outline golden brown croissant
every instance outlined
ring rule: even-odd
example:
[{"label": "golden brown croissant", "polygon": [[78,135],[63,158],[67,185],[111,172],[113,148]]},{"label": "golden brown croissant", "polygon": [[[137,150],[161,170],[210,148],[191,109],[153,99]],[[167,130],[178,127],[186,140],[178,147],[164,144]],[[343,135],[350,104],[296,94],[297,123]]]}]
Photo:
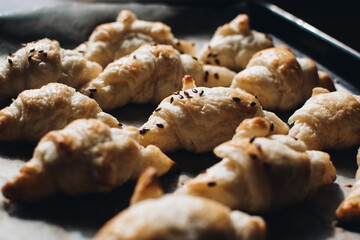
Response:
[{"label": "golden brown croissant", "polygon": [[360,222],[360,148],[359,148],[357,156],[357,161],[358,169],[356,173],[355,182],[355,183],[350,192],[346,197],[338,208],[336,212],[337,219],[341,222],[346,223],[355,223],[359,224]]},{"label": "golden brown croissant", "polygon": [[165,174],[174,163],[155,146],[149,146],[145,148],[137,142],[138,132],[135,127],[128,127],[124,129],[112,128],[97,119],[80,119],[72,122],[62,130],[52,131],[45,135],[38,144],[34,151],[33,158],[23,166],[19,174],[5,184],[2,189],[3,195],[10,200],[29,202],[45,199],[57,193],[62,193],[70,195],[76,195],[99,192],[108,192],[130,180],[136,180],[144,169],[149,166],[154,166],[160,175]]},{"label": "golden brown croissant", "polygon": [[[198,153],[212,151],[215,146],[231,138],[236,128],[242,120],[257,116],[266,116],[274,125],[282,122],[276,115],[262,110],[262,108],[258,101],[254,96],[239,89],[235,89],[220,87],[209,88],[203,87],[196,87],[191,76],[185,76],[183,80],[184,84],[183,91],[177,92],[163,100],[147,121],[140,129],[141,136],[140,143],[144,145],[152,144],[157,146],[165,152],[170,152],[183,148],[189,151]],[[285,123],[280,127],[275,126],[275,128],[280,130],[284,128]],[[285,127],[286,131],[289,129]]]},{"label": "golden brown croissant", "polygon": [[360,97],[346,92],[330,92],[322,88],[314,88],[312,97],[299,109],[289,118],[289,124],[294,124],[288,134],[292,136],[304,141],[308,149],[314,150],[329,149],[344,149],[360,144]]},{"label": "golden brown croissant", "polygon": [[203,173],[188,181],[178,192],[183,193],[210,198],[218,201],[232,208],[255,213],[275,210],[299,202],[305,198],[308,193],[315,190],[324,185],[330,184],[336,179],[336,171],[327,153],[318,151],[307,151],[304,143],[289,136],[285,135],[272,135],[264,137],[270,133],[262,130],[269,128],[257,123],[252,124],[246,123],[245,129],[253,134],[252,138],[237,136],[233,139],[218,146],[214,149],[214,153],[219,157],[224,159],[208,169]]},{"label": "golden brown croissant", "polygon": [[38,88],[51,82],[57,82],[65,84],[72,87],[77,88],[94,78],[102,71],[102,67],[98,64],[94,62],[90,62],[79,53],[75,51],[62,49],[57,41],[48,39],[43,39],[29,43],[25,46],[9,56],[5,65],[0,66],[0,98],[16,97],[22,90]]},{"label": "golden brown croissant", "polygon": [[318,73],[316,65],[313,61],[307,58],[303,58],[297,59],[291,51],[286,48],[271,48],[260,51],[253,56],[245,69],[235,76],[231,85],[232,88],[239,88],[257,96],[264,109],[272,110],[285,111],[290,110],[305,102],[311,95],[312,89],[318,86],[327,87],[331,90],[335,90],[330,77],[324,72]]},{"label": "golden brown croissant", "polygon": [[102,73],[82,88],[81,92],[94,98],[104,110],[111,110],[124,105],[130,102],[143,104],[144,103],[153,103],[158,104],[166,97],[175,91],[181,89],[181,80],[185,74],[192,75],[199,85],[211,87],[216,86],[230,86],[232,79],[236,73],[223,67],[209,66],[204,66],[194,58],[189,55],[181,54],[171,46],[167,45],[144,45],[135,51],[130,55],[123,57],[116,61],[108,65]]},{"label": "golden brown croissant", "polygon": [[52,130],[60,129],[64,127],[73,120],[81,118],[94,118],[102,121],[112,127],[118,127],[119,123],[116,118],[102,111],[96,101],[82,94],[77,92],[72,88],[60,83],[50,83],[39,89],[27,90],[23,91],[11,105],[5,108],[0,111],[0,141],[15,141],[23,139],[32,142],[38,142],[43,135]]},{"label": "golden brown croissant", "polygon": [[[121,240],[131,239],[144,240],[165,240],[169,239],[174,240],[226,239],[243,240],[258,240],[266,238],[266,225],[264,221],[261,217],[251,216],[245,213],[238,211],[232,211],[227,207],[212,200],[188,195],[176,194],[167,194],[162,197],[155,199],[151,196],[151,199],[141,198],[142,201],[134,204],[127,209],[120,213],[104,225],[95,236],[93,240]],[[149,195],[149,191],[159,192],[158,184],[151,183],[152,179],[145,185],[150,185],[150,190],[141,189],[145,192],[145,196]],[[144,184],[139,181],[137,187]],[[146,180],[142,174],[142,181]],[[150,175],[145,177],[154,178]],[[150,174],[146,172],[143,174]]]},{"label": "golden brown croissant", "polygon": [[268,38],[265,34],[250,29],[248,16],[245,14],[240,14],[230,22],[218,28],[211,40],[201,51],[199,59],[206,63],[211,64],[224,66],[237,72],[245,68],[253,54],[265,48],[273,47],[272,40]]},{"label": "golden brown croissant", "polygon": [[161,22],[154,22],[138,20],[134,13],[128,10],[124,10],[119,12],[118,16],[115,22],[104,24],[97,26],[87,41],[76,48],[80,52],[82,52],[87,59],[94,61],[105,67],[110,63],[117,59],[129,54],[142,45],[147,44],[155,44],[155,43],[172,45],[181,52],[195,56],[196,52],[196,48],[195,45],[186,41],[174,38],[170,27]]}]

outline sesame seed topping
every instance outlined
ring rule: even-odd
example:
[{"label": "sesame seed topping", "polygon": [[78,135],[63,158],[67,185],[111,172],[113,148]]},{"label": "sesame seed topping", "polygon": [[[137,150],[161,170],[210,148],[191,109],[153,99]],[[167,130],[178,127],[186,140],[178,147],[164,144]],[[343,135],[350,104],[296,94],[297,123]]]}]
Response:
[{"label": "sesame seed topping", "polygon": [[174,100],[173,96],[172,98],[171,96],[170,103],[171,104],[172,104]]},{"label": "sesame seed topping", "polygon": [[13,64],[13,61],[10,59],[8,59],[8,63],[11,64]]},{"label": "sesame seed topping", "polygon": [[257,159],[257,155],[255,154],[250,154],[250,157],[253,159]]},{"label": "sesame seed topping", "polygon": [[89,97],[92,98],[94,97],[93,92],[90,92]]},{"label": "sesame seed topping", "polygon": [[156,112],[161,110],[161,107],[159,107],[155,109],[155,113]]},{"label": "sesame seed topping", "polygon": [[185,98],[181,95],[179,95],[179,98],[181,99]]},{"label": "sesame seed topping", "polygon": [[217,53],[213,53],[213,57],[217,57],[219,55]]},{"label": "sesame seed topping", "polygon": [[206,184],[210,187],[212,187],[216,186],[216,182],[208,182],[208,184]]},{"label": "sesame seed topping", "polygon": [[252,143],[254,142],[252,141],[254,141],[256,137],[254,136],[252,137],[251,137],[249,142]]},{"label": "sesame seed topping", "polygon": [[34,52],[35,50],[35,48],[33,48],[29,50],[31,51],[29,52]]},{"label": "sesame seed topping", "polygon": [[178,90],[177,92],[173,92],[174,95],[179,95],[180,92]]},{"label": "sesame seed topping", "polygon": [[47,53],[45,51],[44,53],[44,57],[47,57]]},{"label": "sesame seed topping", "polygon": [[183,52],[181,49],[180,54],[184,54],[184,50]]},{"label": "sesame seed topping", "polygon": [[192,89],[193,94],[194,93],[197,93],[198,92],[197,89]]},{"label": "sesame seed topping", "polygon": [[29,55],[28,57],[28,61],[30,61],[32,57],[32,55]]},{"label": "sesame seed topping", "polygon": [[195,60],[198,60],[198,58],[193,56],[192,58]]},{"label": "sesame seed topping", "polygon": [[92,92],[96,92],[98,90],[95,88],[90,88],[89,91]]},{"label": "sesame seed topping", "polygon": [[136,55],[133,55],[133,59],[137,59]]},{"label": "sesame seed topping", "polygon": [[218,73],[215,73],[214,76],[216,79],[219,79],[219,77]]},{"label": "sesame seed topping", "polygon": [[204,90],[201,90],[199,94],[201,97],[204,93]]},{"label": "sesame seed topping", "polygon": [[84,51],[82,50],[78,50],[79,53],[84,53]]},{"label": "sesame seed topping", "polygon": [[274,124],[272,122],[270,126],[270,131],[273,131],[274,129]]},{"label": "sesame seed topping", "polygon": [[255,102],[251,102],[250,105],[251,106],[255,106],[257,104]]},{"label": "sesame seed topping", "polygon": [[118,126],[121,127],[124,125],[122,123],[118,123]]},{"label": "sesame seed topping", "polygon": [[231,98],[236,102],[240,102],[240,98],[236,97]]},{"label": "sesame seed topping", "polygon": [[12,57],[10,56],[13,56],[13,54],[14,53],[10,52],[9,51],[8,56]]},{"label": "sesame seed topping", "polygon": [[211,51],[207,56],[209,59],[212,55],[212,54]]},{"label": "sesame seed topping", "polygon": [[209,61],[204,62],[207,64],[211,64],[211,62]]},{"label": "sesame seed topping", "polygon": [[208,76],[209,74],[209,72],[207,71],[205,71],[205,76]]},{"label": "sesame seed topping", "polygon": [[175,45],[178,46],[182,45],[181,44],[178,40]]},{"label": "sesame seed topping", "polygon": [[139,130],[139,133],[142,135],[146,133],[146,132],[150,130],[151,129],[146,128],[142,128],[144,129]]},{"label": "sesame seed topping", "polygon": [[184,90],[184,95],[188,97],[189,95],[189,93],[185,91]]},{"label": "sesame seed topping", "polygon": [[[39,50],[38,53],[40,53],[44,52],[44,50]],[[84,51],[80,51],[78,52],[82,52]]]},{"label": "sesame seed topping", "polygon": [[157,124],[155,125],[159,128],[164,128],[164,125],[162,124]]},{"label": "sesame seed topping", "polygon": [[215,59],[215,63],[218,65],[220,65],[220,63],[219,59]]}]

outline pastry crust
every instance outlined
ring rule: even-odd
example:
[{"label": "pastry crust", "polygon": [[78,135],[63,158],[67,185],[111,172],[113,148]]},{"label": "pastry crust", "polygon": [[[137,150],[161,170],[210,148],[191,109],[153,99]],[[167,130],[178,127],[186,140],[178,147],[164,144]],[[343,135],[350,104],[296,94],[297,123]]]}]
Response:
[{"label": "pastry crust", "polygon": [[37,41],[29,43],[25,46],[9,56],[6,64],[0,66],[0,98],[5,98],[16,97],[22,90],[39,88],[51,82],[59,82],[75,88],[78,88],[87,82],[98,76],[103,68],[97,63],[89,61],[76,51],[71,50],[67,50],[60,48],[59,42],[45,38]]},{"label": "pastry crust", "polygon": [[[213,152],[223,160],[206,170],[206,172],[199,175],[185,184],[178,192],[210,198],[218,201],[232,208],[254,213],[273,211],[301,201],[306,197],[308,193],[315,190],[324,185],[330,184],[336,179],[336,171],[330,160],[330,156],[327,153],[318,151],[307,151],[304,143],[289,136],[285,135],[272,135],[265,137],[270,131],[264,131],[264,126],[255,122],[252,124],[246,123],[244,128],[248,130],[254,137],[248,138],[235,135],[234,139],[217,146]],[[257,117],[252,121],[258,121]]]},{"label": "pastry crust", "polygon": [[[130,102],[142,104],[145,103],[151,103],[158,104],[166,97],[175,91],[181,89],[181,79],[187,74],[192,75],[199,85],[212,87],[215,86],[230,86],[232,79],[235,74],[234,72],[223,67],[204,66],[194,58],[186,54],[181,54],[170,45],[144,45],[131,54],[120,59],[108,65],[102,73],[82,88],[81,92],[86,95],[92,95],[94,99],[98,102],[102,109],[107,110],[111,110],[124,105]],[[95,88],[96,92],[93,92]]]},{"label": "pastry crust", "polygon": [[208,199],[186,195],[176,194],[167,194],[154,200],[152,192],[157,193],[161,190],[157,182],[155,171],[147,169],[140,178],[135,189],[135,195],[139,195],[143,194],[141,202],[137,202],[113,218],[101,228],[94,238],[103,240],[112,239],[123,239],[153,240],[170,239],[174,240],[181,239],[193,240],[206,239],[225,239],[258,240],[266,238],[266,224],[262,218],[248,215],[239,211],[233,211],[219,203]]},{"label": "pastry crust", "polygon": [[161,22],[154,22],[138,20],[134,13],[128,10],[121,10],[115,22],[104,24],[97,26],[87,41],[74,49],[84,54],[87,59],[94,61],[105,67],[110,63],[124,56],[129,54],[144,44],[166,44],[171,45],[181,52],[195,56],[196,52],[196,46],[193,44],[186,41],[174,38],[170,27]]},{"label": "pastry crust", "polygon": [[200,60],[205,63],[224,66],[234,71],[238,72],[245,68],[253,54],[263,49],[273,47],[272,40],[262,33],[250,29],[248,16],[245,14],[240,14],[230,22],[218,28],[211,40],[200,52]]},{"label": "pastry crust", "polygon": [[338,208],[336,212],[336,216],[339,221],[343,223],[349,223],[360,224],[360,148],[359,148],[357,156],[357,161],[358,169],[356,173],[355,179],[355,183],[350,192],[346,197]]},{"label": "pastry crust", "polygon": [[346,92],[330,92],[322,88],[314,88],[312,97],[298,110],[289,118],[289,124],[294,124],[288,134],[292,136],[304,141],[308,149],[314,150],[329,149],[344,149],[360,144],[360,97]]},{"label": "pastry crust", "polygon": [[23,139],[30,142],[38,142],[43,135],[52,130],[61,129],[74,120],[82,118],[94,118],[102,121],[112,127],[119,127],[119,123],[116,118],[102,111],[96,101],[82,94],[77,92],[72,88],[60,83],[50,83],[40,89],[26,90],[19,94],[18,98],[13,101],[11,105],[5,108],[0,111],[0,141],[15,141]]},{"label": "pastry crust", "polygon": [[30,202],[45,199],[57,193],[76,195],[100,192],[108,192],[130,180],[136,180],[144,169],[149,166],[153,166],[160,175],[165,174],[174,163],[155,146],[142,147],[137,141],[138,135],[137,129],[133,127],[128,127],[124,129],[112,128],[97,119],[80,119],[70,123],[65,129],[50,132],[43,137],[35,149],[32,159],[26,163],[17,175],[3,186],[2,191],[4,196],[12,201]]},{"label": "pastry crust", "polygon": [[332,91],[335,89],[330,76],[323,72],[318,73],[316,65],[313,61],[307,58],[296,59],[294,54],[286,48],[270,48],[257,52],[251,59],[246,68],[235,76],[231,85],[232,88],[239,88],[257,96],[264,109],[282,111],[290,110],[305,102],[309,98],[314,87],[327,87]]},{"label": "pastry crust", "polygon": [[254,96],[239,89],[235,89],[220,87],[209,88],[201,87],[196,87],[191,76],[185,76],[183,80],[184,85],[182,91],[177,92],[163,100],[144,125],[140,129],[141,136],[140,143],[144,145],[152,144],[157,146],[165,152],[171,152],[182,148],[192,152],[198,153],[212,151],[215,146],[231,138],[236,128],[242,120],[257,116],[267,116],[275,125],[280,121],[276,115],[263,111],[261,106],[258,101]]}]

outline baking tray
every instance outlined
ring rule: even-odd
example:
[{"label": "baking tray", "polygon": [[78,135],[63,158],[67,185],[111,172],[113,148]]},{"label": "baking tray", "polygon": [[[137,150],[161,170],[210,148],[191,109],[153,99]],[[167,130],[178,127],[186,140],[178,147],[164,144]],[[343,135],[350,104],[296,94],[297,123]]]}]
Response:
[{"label": "baking tray", "polygon": [[[360,66],[359,53],[349,48],[286,12],[273,5],[257,1],[242,2],[234,1],[216,1],[204,3],[204,1],[172,1],[164,1],[160,3],[122,3],[84,4],[76,3],[44,8],[34,9],[24,12],[0,14],[0,58],[3,62],[9,51],[15,52],[23,43],[46,37],[57,39],[63,48],[73,48],[86,40],[96,25],[114,20],[119,10],[128,9],[132,11],[141,19],[155,21],[162,21],[172,27],[174,35],[196,43],[200,48],[211,38],[217,27],[233,19],[239,13],[249,13],[252,28],[269,34],[277,45],[289,45],[296,55],[310,57],[317,62],[319,69],[326,71],[335,79],[337,88],[359,94],[360,84],[356,80],[356,66]],[[127,206],[135,184],[131,182],[107,194],[98,194],[75,197],[58,196],[52,199],[36,204],[5,204],[0,193],[0,239],[90,239],[105,222]],[[335,210],[349,190],[345,185],[354,183],[356,168],[355,158],[357,149],[330,152],[332,160],[338,171],[336,182],[313,193],[298,205],[264,215],[268,225],[269,239],[360,239],[360,234],[356,230],[335,225]],[[185,151],[180,151],[169,155],[183,172],[173,170],[160,179],[167,192],[171,191],[187,179],[196,175],[204,169],[219,161],[212,153],[196,155]],[[31,157],[34,146],[29,143],[0,143],[0,187]],[[122,122],[138,126],[145,122],[156,106],[131,104],[111,112]],[[2,101],[0,107],[4,107],[10,102]],[[290,113],[281,115],[285,120]]]}]

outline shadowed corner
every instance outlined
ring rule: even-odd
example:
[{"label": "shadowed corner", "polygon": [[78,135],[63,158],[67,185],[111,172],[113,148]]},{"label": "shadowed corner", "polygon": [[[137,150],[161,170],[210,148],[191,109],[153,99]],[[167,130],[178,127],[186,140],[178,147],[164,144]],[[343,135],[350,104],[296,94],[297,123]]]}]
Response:
[{"label": "shadowed corner", "polygon": [[344,197],[343,193],[338,184],[334,183],[330,185],[322,187],[318,190],[310,194],[302,203],[274,212],[263,215],[268,225],[268,240],[277,239],[312,239],[316,240],[323,239],[328,239],[328,237],[333,236],[335,232],[335,224],[336,220],[335,211],[340,204]]},{"label": "shadowed corner", "polygon": [[12,159],[17,160],[28,161],[32,156],[35,146],[35,144],[24,141],[5,142],[1,141],[0,142],[0,158],[3,158],[11,160]]},{"label": "shadowed corner", "polygon": [[129,201],[134,189],[135,184],[134,180],[125,184],[108,193],[98,194],[91,194],[80,196],[73,196],[57,195],[49,198],[49,199],[31,203],[11,203],[5,200],[2,204],[3,211],[6,211],[8,215],[7,218],[16,218],[21,221],[33,220],[40,221],[59,226],[70,231],[79,231],[86,237],[92,238],[98,230],[111,218],[129,206]]}]

